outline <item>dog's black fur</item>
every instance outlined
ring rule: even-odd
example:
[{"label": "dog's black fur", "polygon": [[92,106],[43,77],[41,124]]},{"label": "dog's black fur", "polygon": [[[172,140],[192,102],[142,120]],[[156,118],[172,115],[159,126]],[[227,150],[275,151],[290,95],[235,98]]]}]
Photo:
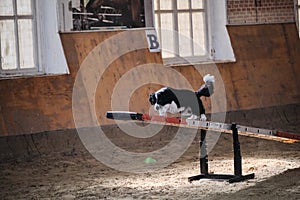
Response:
[{"label": "dog's black fur", "polygon": [[[214,90],[214,77],[209,75],[204,78],[205,84],[203,84],[197,92],[184,89],[175,89],[170,87],[166,87],[159,90],[149,95],[149,100],[152,106],[153,105],[155,110],[159,111],[165,108],[163,107],[167,105],[170,107],[166,108],[166,112],[176,113],[180,113],[190,111],[192,115],[200,116],[205,113],[205,109],[202,102],[200,98],[201,96],[210,97]],[[174,108],[174,103],[176,104],[176,108]]]},{"label": "dog's black fur", "polygon": [[163,91],[155,93],[150,94],[149,100],[151,104],[151,105],[155,105],[156,103],[162,106],[166,105],[167,104],[171,104],[173,100],[174,101],[178,109],[182,107],[186,108],[190,107],[193,113],[194,114],[200,116],[201,114],[205,114],[205,110],[203,104],[201,100],[198,92],[194,92],[189,90],[181,89],[175,89],[170,87],[166,87]]}]

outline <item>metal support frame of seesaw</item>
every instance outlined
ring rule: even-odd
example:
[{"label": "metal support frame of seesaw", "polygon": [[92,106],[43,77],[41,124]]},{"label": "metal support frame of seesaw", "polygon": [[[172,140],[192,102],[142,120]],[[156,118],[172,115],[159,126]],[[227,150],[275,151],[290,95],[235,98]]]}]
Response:
[{"label": "metal support frame of seesaw", "polygon": [[242,158],[240,149],[240,145],[238,137],[238,131],[237,126],[234,122],[231,126],[232,134],[233,138],[234,160],[234,174],[210,174],[208,170],[208,157],[206,143],[206,134],[207,130],[203,129],[201,129],[200,152],[200,174],[195,176],[189,177],[188,180],[190,182],[197,180],[204,179],[228,180],[229,183],[231,183],[243,181],[249,179],[253,179],[256,175],[253,173],[245,175],[242,175]]},{"label": "metal support frame of seesaw", "polygon": [[[149,123],[164,124],[174,126],[178,126],[190,128],[196,128],[201,130],[200,143],[200,174],[195,176],[189,177],[187,181],[191,182],[196,180],[205,179],[226,180],[230,183],[238,182],[254,178],[255,174],[253,173],[245,175],[242,174],[242,158],[240,148],[239,137],[238,139],[239,134],[248,136],[257,137],[265,139],[269,139],[287,143],[299,142],[300,140],[298,135],[280,132],[272,130],[250,127],[243,126],[239,126],[235,123],[229,124],[217,122],[204,121],[196,120],[191,120],[183,118],[173,117],[151,116],[147,114],[138,113],[134,112],[120,111],[110,111],[105,114],[108,119],[125,120],[134,120],[143,121]],[[209,173],[208,166],[208,158],[206,140],[206,136],[207,130],[210,130],[218,132],[232,133],[234,156],[233,154],[234,166],[234,174],[213,174]],[[279,137],[279,133],[287,137]]]}]

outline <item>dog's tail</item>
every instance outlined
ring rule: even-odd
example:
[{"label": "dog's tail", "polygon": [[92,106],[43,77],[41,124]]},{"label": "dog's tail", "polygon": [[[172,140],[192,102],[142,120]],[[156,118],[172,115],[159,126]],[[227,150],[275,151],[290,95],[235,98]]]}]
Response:
[{"label": "dog's tail", "polygon": [[213,94],[214,90],[214,86],[215,78],[213,75],[208,74],[204,76],[203,79],[205,83],[201,86],[199,90],[195,92],[197,96],[198,97],[200,98],[202,96],[209,97]]}]

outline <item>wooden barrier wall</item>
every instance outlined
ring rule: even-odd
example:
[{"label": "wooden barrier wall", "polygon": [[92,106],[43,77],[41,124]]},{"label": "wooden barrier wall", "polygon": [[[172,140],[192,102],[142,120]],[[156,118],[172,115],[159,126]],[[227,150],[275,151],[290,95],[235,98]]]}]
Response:
[{"label": "wooden barrier wall", "polygon": [[[71,75],[35,77],[0,80],[0,132],[0,136],[33,133],[61,129],[75,128],[72,110],[72,103],[73,87],[76,79],[83,82],[97,82],[92,107],[87,105],[92,102],[87,102],[86,98],[82,98],[82,106],[75,109],[94,109],[97,114],[97,120],[102,124],[112,123],[105,119],[104,115],[107,110],[111,110],[112,95],[116,95],[122,103],[122,93],[114,94],[114,89],[117,83],[121,80],[120,89],[135,85],[137,87],[130,96],[124,99],[129,99],[129,109],[133,111],[149,112],[148,94],[161,87],[160,81],[167,81],[180,87],[186,87],[172,76],[165,76],[166,70],[173,71],[175,70],[185,77],[195,91],[202,83],[202,77],[198,72],[199,68],[203,75],[211,65],[205,65],[197,66],[197,70],[192,66],[182,66],[167,68],[161,65],[162,61],[160,53],[150,53],[147,48],[139,48],[121,55],[107,66],[102,66],[109,56],[131,45],[146,46],[145,30],[128,30],[131,36],[125,40],[121,39],[106,46],[106,50],[92,56],[96,60],[86,59],[95,48],[108,39],[123,32],[117,31],[73,33],[62,33],[61,38]],[[282,106],[300,103],[299,77],[300,71],[300,43],[296,29],[295,24],[275,24],[271,25],[239,26],[228,26],[229,32],[237,62],[233,63],[221,63],[216,65],[224,82],[227,104],[227,111],[233,111],[257,109],[261,109],[273,106]],[[102,75],[99,80],[94,76],[85,76],[88,74],[82,74],[79,79],[78,72],[82,64],[91,66],[91,69],[97,69],[95,73],[102,70]],[[153,79],[153,83],[138,86],[143,78],[141,74],[149,79]],[[210,99],[204,99],[206,109],[210,112]],[[163,68],[163,70],[150,71],[151,65]],[[90,125],[88,116],[82,116],[86,118],[86,125]],[[128,75],[129,79],[121,79]]]}]

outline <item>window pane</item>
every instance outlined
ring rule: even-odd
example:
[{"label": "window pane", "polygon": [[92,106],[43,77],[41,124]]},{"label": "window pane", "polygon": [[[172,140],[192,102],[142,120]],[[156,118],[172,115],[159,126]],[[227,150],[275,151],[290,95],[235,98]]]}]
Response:
[{"label": "window pane", "polygon": [[190,21],[189,13],[180,13],[178,15],[179,41],[179,55],[183,57],[190,56],[192,56],[191,38]]},{"label": "window pane", "polygon": [[183,9],[189,9],[189,1],[187,0],[177,0],[177,9],[180,9],[178,10]]},{"label": "window pane", "polygon": [[31,0],[17,0],[17,11],[18,15],[31,15],[32,13]]},{"label": "window pane", "polygon": [[20,59],[20,68],[22,69],[29,68],[33,68],[34,66],[34,59],[33,48],[34,44],[33,41],[32,26],[32,22],[33,21],[24,19],[25,20],[19,20],[18,23],[19,35],[19,39]]},{"label": "window pane", "polygon": [[167,13],[169,14],[161,14],[161,27],[160,27],[162,30],[162,47],[163,51],[162,52],[162,56],[165,58],[170,57],[174,57],[175,48],[174,41],[174,36],[173,18],[172,16],[174,15]]},{"label": "window pane", "polygon": [[198,13],[193,13],[193,37],[195,45],[194,46],[194,50],[195,56],[201,55],[205,55],[206,49],[205,36],[206,38],[205,33],[206,29],[205,28],[204,13],[200,13],[200,12]]},{"label": "window pane", "polygon": [[12,20],[2,20],[4,21],[0,21],[0,34],[1,58],[1,66],[3,70],[16,69],[16,51],[14,27],[14,21]]},{"label": "window pane", "polygon": [[191,0],[193,10],[194,9],[203,9],[203,0]]},{"label": "window pane", "polygon": [[161,0],[154,0],[154,10],[156,10],[154,11],[159,10],[159,1]]},{"label": "window pane", "polygon": [[13,0],[1,0],[0,7],[0,15],[8,15],[12,16],[13,14]]},{"label": "window pane", "polygon": [[171,10],[172,8],[172,1],[174,0],[160,0],[160,10]]}]

